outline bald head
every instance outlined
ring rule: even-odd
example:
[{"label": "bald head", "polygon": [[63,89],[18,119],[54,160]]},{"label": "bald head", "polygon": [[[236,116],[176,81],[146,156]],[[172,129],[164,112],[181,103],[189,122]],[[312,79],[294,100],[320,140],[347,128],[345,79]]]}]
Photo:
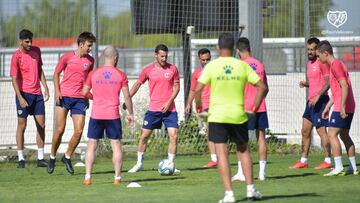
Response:
[{"label": "bald head", "polygon": [[102,56],[104,60],[104,65],[108,65],[117,67],[116,66],[118,61],[118,52],[115,47],[111,46],[107,46],[109,47],[106,47],[102,54]]}]

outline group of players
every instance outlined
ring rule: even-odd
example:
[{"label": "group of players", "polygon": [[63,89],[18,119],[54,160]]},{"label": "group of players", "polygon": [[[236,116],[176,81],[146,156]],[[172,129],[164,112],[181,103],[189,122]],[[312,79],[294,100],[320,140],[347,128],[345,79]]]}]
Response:
[{"label": "group of players", "polygon": [[[169,48],[161,43],[155,47],[155,61],[144,68],[137,80],[129,91],[127,75],[117,68],[119,56],[117,50],[110,45],[102,53],[103,65],[93,70],[94,60],[89,54],[96,37],[90,32],[82,32],[77,39],[78,48],[61,56],[54,73],[54,86],[56,106],[55,124],[49,164],[44,159],[45,119],[45,101],[49,100],[49,91],[42,68],[41,49],[32,45],[33,34],[28,30],[23,29],[19,34],[19,49],[13,54],[10,72],[15,93],[18,118],[16,137],[19,161],[18,168],[25,168],[24,149],[24,134],[28,115],[34,115],[37,129],[38,158],[37,167],[46,167],[49,174],[54,172],[56,161],[56,156],[66,124],[67,117],[69,110],[74,126],[74,131],[65,154],[61,159],[70,175],[75,173],[71,163],[71,156],[79,143],[84,127],[86,110],[89,106],[89,99],[93,100],[88,132],[88,143],[85,160],[85,171],[84,185],[92,185],[91,174],[99,139],[103,138],[104,132],[111,141],[115,173],[114,184],[121,184],[122,153],[121,148],[122,129],[119,111],[119,98],[122,91],[124,98],[124,105],[128,112],[127,119],[130,123],[134,122],[132,98],[143,84],[148,81],[150,96],[149,108],[144,117],[137,153],[137,163],[127,172],[134,173],[143,168],[143,159],[149,137],[154,129],[158,129],[164,124],[169,135],[168,160],[174,162],[176,152],[178,131],[178,118],[174,101],[180,89],[178,68],[167,62]],[[259,146],[259,180],[266,180],[265,172],[267,156],[266,151],[265,129],[269,127],[265,99],[268,89],[265,69],[263,64],[251,56],[250,41],[243,37],[236,41],[231,33],[224,33],[219,36],[218,46],[219,57],[211,61],[211,52],[205,48],[198,50],[199,66],[192,75],[190,93],[185,109],[186,113],[191,113],[191,106],[195,98],[196,110],[199,114],[207,112],[208,125],[203,125],[208,138],[208,144],[211,160],[203,167],[208,168],[217,167],[225,188],[225,196],[218,202],[235,202],[231,181],[246,181],[248,199],[261,199],[261,194],[253,187],[252,162],[248,146],[248,130],[255,130]],[[336,167],[324,176],[346,175],[341,160],[341,147],[338,134],[346,146],[350,163],[348,173],[358,174],[355,158],[355,148],[349,134],[355,106],[349,75],[344,64],[334,57],[331,45],[328,41],[320,41],[316,38],[310,38],[308,42],[308,82],[300,81],[300,87],[309,87],[309,95],[303,117],[302,139],[303,147],[301,160],[289,168],[306,168],[312,127],[315,126],[321,138],[326,158],[316,169],[331,168],[330,145]],[[236,143],[236,151],[238,162],[238,172],[231,178],[228,157],[228,139]],[[235,49],[241,60],[232,57]],[[40,83],[44,86],[44,97],[42,93]],[[329,119],[329,110],[334,105],[333,110]],[[327,94],[329,87],[331,91],[331,99]],[[63,72],[63,77],[60,83],[60,76]]]}]

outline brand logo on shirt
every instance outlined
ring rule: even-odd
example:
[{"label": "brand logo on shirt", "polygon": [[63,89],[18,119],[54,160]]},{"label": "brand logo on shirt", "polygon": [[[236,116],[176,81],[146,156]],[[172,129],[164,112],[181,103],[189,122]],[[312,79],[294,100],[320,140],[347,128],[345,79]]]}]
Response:
[{"label": "brand logo on shirt", "polygon": [[170,73],[166,72],[165,74],[164,72],[164,77],[167,78],[171,77],[170,76]]},{"label": "brand logo on shirt", "polygon": [[223,68],[225,72],[225,74],[231,74],[233,69],[234,68],[228,65],[227,65],[224,67]]},{"label": "brand logo on shirt", "polygon": [[110,79],[112,75],[112,73],[108,72],[103,72],[104,79]]},{"label": "brand logo on shirt", "polygon": [[331,11],[329,10],[327,14],[327,19],[329,23],[337,28],[338,28],[344,24],[347,20],[347,12],[345,11]]},{"label": "brand logo on shirt", "polygon": [[317,68],[314,64],[312,67],[312,71],[316,71]]},{"label": "brand logo on shirt", "polygon": [[249,64],[251,68],[255,71],[257,70],[257,64],[253,63],[251,63]]},{"label": "brand logo on shirt", "polygon": [[87,68],[85,69],[89,68],[89,65],[85,63],[84,66],[84,68]]}]

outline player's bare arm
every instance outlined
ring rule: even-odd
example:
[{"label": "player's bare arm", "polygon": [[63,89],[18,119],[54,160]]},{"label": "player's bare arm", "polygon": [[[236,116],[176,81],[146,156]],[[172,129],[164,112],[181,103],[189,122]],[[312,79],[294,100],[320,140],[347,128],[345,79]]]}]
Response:
[{"label": "player's bare arm", "polygon": [[175,82],[177,83],[174,83],[173,90],[173,92],[169,100],[163,105],[162,110],[163,113],[167,112],[170,106],[174,101],[180,90],[180,87],[179,82]]},{"label": "player's bare arm", "polygon": [[44,100],[45,102],[49,100],[50,95],[49,94],[49,89],[47,85],[46,78],[44,74],[44,72],[42,68],[43,67],[39,67],[40,73],[41,74],[40,77],[40,81],[42,85],[44,88]]},{"label": "player's bare arm", "polygon": [[195,92],[191,90],[190,91],[187,103],[185,110],[186,113],[190,113],[191,105],[193,101],[195,96]]},{"label": "player's bare arm", "polygon": [[334,101],[332,97],[329,99],[329,100],[322,113],[322,116],[320,116],[324,119],[328,119],[329,117],[329,112],[331,107],[334,103]]},{"label": "player's bare arm", "polygon": [[200,82],[198,82],[195,90],[195,98],[196,108],[196,112],[198,113],[202,112],[202,107],[201,94],[203,89],[204,89],[205,86],[206,85]]},{"label": "player's bare arm", "polygon": [[307,81],[301,81],[300,80],[299,85],[300,88],[309,87],[309,85]]},{"label": "player's bare arm", "polygon": [[57,73],[55,70],[53,78],[54,82],[55,99],[56,103],[59,103],[60,101],[61,98],[62,100],[62,95],[61,95],[59,82],[60,80],[60,73]]},{"label": "player's bare arm", "polygon": [[346,114],[345,107],[346,101],[348,96],[349,88],[349,87],[345,79],[340,80],[339,82],[341,89],[341,100],[340,115],[343,119],[347,117],[348,115]]},{"label": "player's bare arm", "polygon": [[20,92],[20,91],[17,81],[17,77],[13,77],[15,76],[11,77],[13,87],[17,97],[19,100],[20,105],[22,108],[26,108],[28,105],[28,104],[24,98],[22,96]]},{"label": "player's bare arm", "polygon": [[126,106],[128,112],[127,119],[130,125],[134,122],[133,109],[132,98],[131,100],[129,89],[126,85],[126,87],[123,87],[122,90],[124,97],[125,102],[124,103]]},{"label": "player's bare arm", "polygon": [[327,76],[324,78],[326,82],[325,84],[320,91],[314,98],[310,100],[309,105],[314,106],[315,106],[318,101],[320,97],[326,93],[330,87],[329,76]]},{"label": "player's bare arm", "polygon": [[260,106],[260,105],[262,101],[266,96],[268,92],[268,88],[266,84],[263,81],[259,80],[255,85],[256,89],[257,87],[257,92],[254,103],[253,112],[256,112]]}]

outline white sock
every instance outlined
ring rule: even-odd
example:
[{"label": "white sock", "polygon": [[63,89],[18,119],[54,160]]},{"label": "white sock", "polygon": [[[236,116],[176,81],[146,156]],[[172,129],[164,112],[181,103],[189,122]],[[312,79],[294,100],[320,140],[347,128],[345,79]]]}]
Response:
[{"label": "white sock", "polygon": [[171,162],[173,162],[175,157],[175,154],[169,153],[168,154],[168,160]]},{"label": "white sock", "polygon": [[85,174],[85,179],[91,179],[91,174]]},{"label": "white sock", "polygon": [[66,159],[70,159],[72,157],[68,156],[65,152],[65,157]]},{"label": "white sock", "polygon": [[50,155],[50,159],[55,159],[57,157]]},{"label": "white sock", "polygon": [[331,164],[331,158],[329,157],[325,157],[324,162],[329,163],[327,164]]},{"label": "white sock", "polygon": [[302,157],[301,157],[300,161],[301,163],[305,163],[305,165],[308,161],[308,158]]},{"label": "white sock", "polygon": [[19,161],[24,160],[25,160],[24,157],[23,150],[18,150],[18,159]]},{"label": "white sock", "polygon": [[267,162],[263,160],[259,160],[259,175],[264,175],[265,173],[266,163]]},{"label": "white sock", "polygon": [[228,191],[225,191],[225,196],[234,196],[234,194],[232,190]]},{"label": "white sock", "polygon": [[211,160],[215,162],[217,162],[217,158],[216,154],[211,154]]},{"label": "white sock", "polygon": [[241,161],[238,161],[238,170],[237,174],[242,175],[240,176],[244,176],[242,168]]},{"label": "white sock", "polygon": [[137,165],[141,165],[143,162],[143,158],[144,152],[139,152],[138,150],[137,155]]},{"label": "white sock", "polygon": [[254,184],[250,184],[246,186],[248,191],[254,191],[255,189]]},{"label": "white sock", "polygon": [[340,156],[336,156],[338,157],[334,157],[335,167],[336,170],[338,171],[342,171],[343,170],[342,157]]},{"label": "white sock", "polygon": [[350,167],[353,171],[357,171],[356,161],[355,156],[351,156],[353,157],[348,157],[349,159],[350,165],[349,169]]},{"label": "white sock", "polygon": [[117,180],[121,180],[121,176],[114,176],[114,179]]},{"label": "white sock", "polygon": [[44,159],[44,148],[38,148],[38,160],[40,160]]}]

